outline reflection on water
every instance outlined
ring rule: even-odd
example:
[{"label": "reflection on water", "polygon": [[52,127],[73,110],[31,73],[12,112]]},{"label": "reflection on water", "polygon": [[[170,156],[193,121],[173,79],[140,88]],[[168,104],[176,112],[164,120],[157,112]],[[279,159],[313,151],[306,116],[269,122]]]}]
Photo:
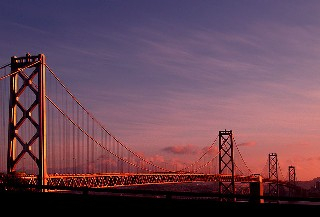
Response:
[{"label": "reflection on water", "polygon": [[282,204],[289,204],[304,205],[315,205],[320,206],[320,202],[308,201],[280,201],[277,203]]}]

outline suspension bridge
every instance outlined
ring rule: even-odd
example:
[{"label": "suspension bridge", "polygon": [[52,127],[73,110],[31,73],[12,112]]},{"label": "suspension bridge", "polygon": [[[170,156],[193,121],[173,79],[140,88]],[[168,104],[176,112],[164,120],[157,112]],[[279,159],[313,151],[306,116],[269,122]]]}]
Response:
[{"label": "suspension bridge", "polygon": [[259,174],[253,174],[241,154],[232,130],[221,130],[201,155],[194,159],[193,163],[176,166],[169,161],[167,162],[154,162],[136,152],[109,131],[72,93],[59,77],[57,73],[48,65],[44,54],[34,55],[27,54],[20,57],[13,56],[10,63],[2,65],[0,69],[0,105],[1,123],[0,127],[1,183],[6,188],[16,181],[28,188],[37,186],[43,190],[54,189],[78,189],[95,190],[108,189],[120,186],[173,183],[200,182],[212,182],[217,183],[216,192],[220,195],[233,195],[250,194],[254,193],[260,195],[279,196],[280,192],[286,196],[297,194],[301,190],[296,184],[296,174],[294,165],[288,167],[283,175],[276,153],[270,153],[266,160],[265,166]]}]

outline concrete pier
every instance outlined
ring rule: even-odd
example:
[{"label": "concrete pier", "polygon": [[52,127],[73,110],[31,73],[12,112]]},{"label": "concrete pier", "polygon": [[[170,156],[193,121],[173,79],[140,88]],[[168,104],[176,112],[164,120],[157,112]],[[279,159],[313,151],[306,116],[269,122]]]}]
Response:
[{"label": "concrete pier", "polygon": [[263,186],[262,177],[263,176],[258,175],[258,177],[257,181],[251,182],[250,183],[250,195],[251,197],[249,201],[251,203],[257,203],[259,204],[264,203],[264,199],[262,198],[264,190]]}]

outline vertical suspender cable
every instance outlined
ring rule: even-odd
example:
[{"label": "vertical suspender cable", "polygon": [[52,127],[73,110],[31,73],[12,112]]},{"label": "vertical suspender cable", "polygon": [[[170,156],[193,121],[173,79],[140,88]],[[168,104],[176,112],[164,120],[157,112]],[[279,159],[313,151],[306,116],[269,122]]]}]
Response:
[{"label": "vertical suspender cable", "polygon": [[[91,160],[92,164],[95,162],[94,156],[95,148],[96,148],[94,140],[92,140],[92,146],[91,150],[92,148],[91,156]],[[92,118],[91,118],[92,122],[92,137],[95,138],[95,137],[94,130],[95,132],[94,125],[95,127],[94,123],[94,119]],[[95,169],[95,165],[92,165],[92,170],[93,169]],[[92,171],[92,173],[94,173],[97,171]]]},{"label": "vertical suspender cable", "polygon": [[[71,126],[72,128],[72,166],[73,170],[72,173],[75,174],[75,126]],[[74,102],[70,102],[72,103],[72,113],[73,119],[75,119]],[[78,124],[78,121],[77,122]]]},{"label": "vertical suspender cable", "polygon": [[[89,137],[87,137],[87,173],[90,173],[89,168],[89,160],[90,152],[89,154],[90,150],[90,145],[89,141],[90,143]],[[89,132],[89,115],[86,115],[87,119],[87,132]]]}]

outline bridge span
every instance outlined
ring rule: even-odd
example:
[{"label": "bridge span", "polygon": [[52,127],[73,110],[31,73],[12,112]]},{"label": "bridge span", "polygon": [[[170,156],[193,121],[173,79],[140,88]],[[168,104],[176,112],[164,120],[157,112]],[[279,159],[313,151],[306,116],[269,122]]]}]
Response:
[{"label": "bridge span", "polygon": [[[61,189],[65,188],[74,189],[106,189],[111,187],[152,184],[196,182],[218,182],[218,195],[237,195],[237,185],[242,184],[249,186],[247,191],[259,196],[265,194],[272,196],[279,196],[280,188],[284,186],[288,188],[286,193],[292,196],[300,190],[296,185],[295,166],[289,166],[288,179],[284,180],[279,177],[279,165],[276,153],[269,153],[267,174],[253,175],[243,158],[236,143],[232,130],[221,130],[210,146],[205,148],[200,157],[178,169],[178,164],[169,165],[170,161],[164,166],[162,162],[155,162],[137,153],[115,136],[85,108],[58,77],[56,73],[47,65],[45,55],[41,54],[33,56],[29,54],[21,57],[11,56],[11,63],[3,65],[0,69],[4,73],[0,75],[0,86],[2,93],[0,100],[1,104],[0,108],[4,118],[8,123],[0,125],[1,139],[5,145],[0,146],[1,160],[0,168],[2,172],[0,183],[3,187],[24,186],[28,189]],[[11,68],[8,73],[6,68]]]},{"label": "bridge span", "polygon": [[[91,188],[102,188],[122,186],[135,185],[157,184],[168,183],[200,182],[230,182],[233,180],[236,182],[242,183],[259,182],[259,177],[254,175],[248,176],[237,175],[233,177],[231,175],[215,174],[203,174],[181,173],[162,173],[146,174],[124,173],[114,173],[112,174],[54,174],[47,177],[47,185],[56,187]],[[20,184],[33,185],[37,185],[39,181],[37,175],[21,175],[17,177],[12,176],[11,179],[18,178],[16,179]],[[8,175],[3,175],[6,176],[8,179]]]}]

